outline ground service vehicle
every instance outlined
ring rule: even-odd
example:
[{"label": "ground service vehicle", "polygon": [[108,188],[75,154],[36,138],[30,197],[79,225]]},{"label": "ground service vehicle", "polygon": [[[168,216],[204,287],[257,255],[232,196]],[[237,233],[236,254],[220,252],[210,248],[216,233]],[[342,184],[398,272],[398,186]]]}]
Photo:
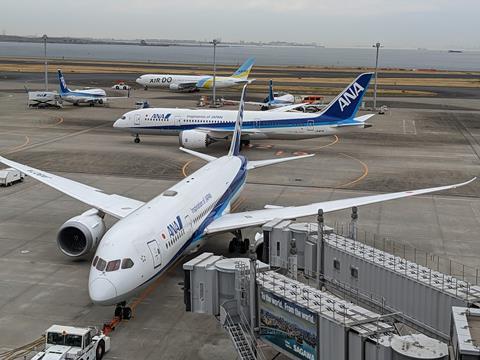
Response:
[{"label": "ground service vehicle", "polygon": [[46,332],[46,339],[45,350],[35,355],[31,360],[39,360],[43,359],[54,360],[99,360],[103,358],[104,354],[110,350],[110,338],[93,327],[84,328],[58,325],[52,325]]}]

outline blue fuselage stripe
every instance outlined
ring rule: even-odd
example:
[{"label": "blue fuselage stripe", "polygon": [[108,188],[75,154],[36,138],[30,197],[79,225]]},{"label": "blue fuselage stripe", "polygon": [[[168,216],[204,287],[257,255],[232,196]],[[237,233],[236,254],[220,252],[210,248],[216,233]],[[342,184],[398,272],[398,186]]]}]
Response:
[{"label": "blue fuselage stripe", "polygon": [[[260,129],[288,128],[314,126],[323,126],[343,124],[354,124],[358,123],[354,118],[341,120],[334,118],[301,118],[299,119],[286,119],[270,120],[248,121],[244,121],[242,125],[242,129]],[[174,130],[179,131],[195,129],[199,127],[206,129],[225,131],[234,131],[235,122],[225,122],[213,123],[203,123],[199,122],[190,124],[172,125],[155,124],[150,126],[140,126],[128,127],[132,130],[144,129],[149,130]]]}]

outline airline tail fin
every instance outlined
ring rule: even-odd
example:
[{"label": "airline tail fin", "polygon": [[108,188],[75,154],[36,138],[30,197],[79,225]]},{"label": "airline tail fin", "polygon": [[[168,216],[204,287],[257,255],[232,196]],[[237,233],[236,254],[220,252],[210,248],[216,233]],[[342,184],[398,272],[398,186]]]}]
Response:
[{"label": "airline tail fin", "polygon": [[269,82],[269,87],[268,100],[269,102],[273,102],[274,101],[273,84],[273,80],[270,79]]},{"label": "airline tail fin", "polygon": [[60,93],[62,94],[66,93],[70,91],[67,86],[62,72],[59,68],[58,71],[57,69],[59,81],[60,87]]},{"label": "airline tail fin", "polygon": [[244,112],[244,103],[248,82],[243,87],[238,112],[231,144],[228,154],[228,156],[235,156],[239,155],[241,142],[241,134]]},{"label": "airline tail fin", "polygon": [[250,56],[232,75],[233,78],[243,79],[247,79],[252,68],[255,62],[255,58],[251,57]]},{"label": "airline tail fin", "polygon": [[357,112],[371,80],[373,73],[364,73],[360,75],[349,85],[333,100],[330,103],[319,115],[320,118],[327,118],[331,120],[344,120],[353,118]]}]

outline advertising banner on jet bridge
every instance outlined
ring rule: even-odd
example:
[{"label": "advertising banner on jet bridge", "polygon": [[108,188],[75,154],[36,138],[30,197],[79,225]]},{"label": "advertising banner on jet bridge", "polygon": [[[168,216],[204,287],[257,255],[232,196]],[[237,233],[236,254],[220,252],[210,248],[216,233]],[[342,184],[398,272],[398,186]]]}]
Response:
[{"label": "advertising banner on jet bridge", "polygon": [[264,289],[260,289],[259,307],[260,315],[260,335],[263,340],[272,344],[284,350],[299,359],[316,360],[318,351],[317,347],[318,341],[317,332],[318,324],[318,319],[317,315],[307,309],[276,295],[271,292]]}]

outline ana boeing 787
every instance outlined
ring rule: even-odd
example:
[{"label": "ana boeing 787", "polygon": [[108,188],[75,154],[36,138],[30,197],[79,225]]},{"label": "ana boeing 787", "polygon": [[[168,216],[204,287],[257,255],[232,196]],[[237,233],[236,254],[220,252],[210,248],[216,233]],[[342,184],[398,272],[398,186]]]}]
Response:
[{"label": "ana boeing 787", "polygon": [[[289,105],[267,111],[246,111],[241,140],[243,144],[248,144],[250,140],[263,139],[306,139],[356,130],[372,126],[365,123],[373,114],[356,116],[372,77],[372,73],[365,73],[360,75],[351,83],[319,113],[311,114],[287,111],[306,104]],[[114,127],[134,134],[136,143],[140,142],[139,134],[178,135],[181,146],[191,149],[200,149],[208,147],[211,143],[222,141],[228,141],[232,138],[237,112],[233,110],[202,109],[162,108],[146,108],[131,111],[125,114],[114,123]]]},{"label": "ana boeing 787", "polygon": [[[292,219],[316,214],[319,208],[326,213],[351,207],[455,188],[467,184],[474,179],[464,183],[418,190],[313,203],[307,205],[267,208],[259,210],[231,213],[231,204],[239,195],[245,184],[248,171],[257,168],[312,156],[307,155],[268,160],[250,161],[240,154],[240,140],[244,111],[245,85],[243,89],[232,140],[228,154],[219,158],[182,148],[185,152],[205,160],[207,164],[181,181],[146,203],[114,194],[107,194],[98,189],[0,157],[0,161],[59,191],[83,202],[93,208],[69,220],[60,227],[57,238],[58,245],[64,254],[73,257],[83,256],[96,249],[90,269],[88,285],[90,297],[94,303],[104,305],[117,305],[115,312],[117,316],[130,317],[131,311],[126,305],[126,301],[150,284],[186,252],[197,250],[208,236],[223,232],[232,232],[239,235],[239,229],[262,225],[274,219]],[[104,220],[106,214],[119,219],[107,232]]]}]

